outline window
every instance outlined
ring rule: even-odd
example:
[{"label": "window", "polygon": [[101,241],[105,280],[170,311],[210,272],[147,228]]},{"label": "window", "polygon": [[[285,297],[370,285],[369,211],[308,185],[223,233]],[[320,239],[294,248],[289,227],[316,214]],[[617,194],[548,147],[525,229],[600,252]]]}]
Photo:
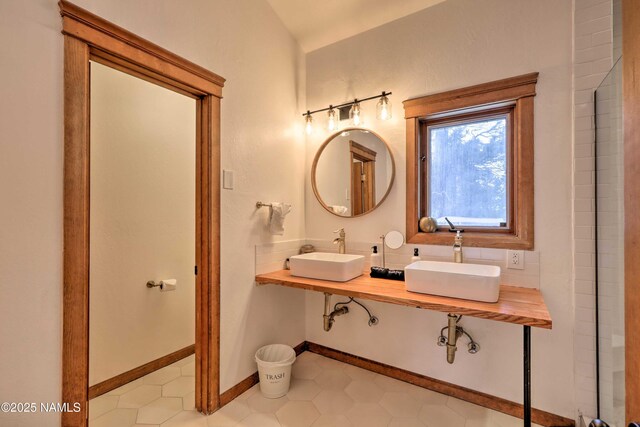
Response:
[{"label": "window", "polygon": [[[469,246],[533,249],[533,103],[537,73],[499,81],[405,101],[405,117],[407,121],[407,238],[410,243],[451,244],[453,237],[448,230],[453,227],[465,230],[464,243]],[[420,217],[436,218],[438,228],[435,233],[423,233],[418,226]]]},{"label": "window", "polygon": [[424,128],[420,149],[423,166],[419,184],[421,188],[421,216],[430,216],[437,220],[439,227],[449,228],[446,218],[456,226],[465,229],[508,230],[510,221],[509,168],[512,162],[508,155],[512,152],[510,148],[511,109],[481,114],[475,114],[466,118],[459,115],[449,118],[422,121],[420,126]]}]

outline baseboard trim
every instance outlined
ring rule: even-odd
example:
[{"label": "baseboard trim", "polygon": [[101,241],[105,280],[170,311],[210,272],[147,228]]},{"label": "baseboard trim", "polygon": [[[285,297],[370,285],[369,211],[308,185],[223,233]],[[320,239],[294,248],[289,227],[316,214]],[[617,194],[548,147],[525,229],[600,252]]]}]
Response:
[{"label": "baseboard trim", "polygon": [[[220,407],[224,406],[249,389],[259,382],[259,376],[257,371],[252,374],[243,380],[220,395]],[[297,356],[305,351],[307,351],[307,341],[301,343],[294,347]]]},{"label": "baseboard trim", "polygon": [[[308,351],[346,363],[374,372],[443,394],[519,418],[523,419],[523,405],[521,404],[429,377],[354,355],[311,342],[306,343]],[[575,427],[575,421],[567,418],[536,409],[532,409],[532,422],[547,427]]]},{"label": "baseboard trim", "polygon": [[144,376],[178,361],[195,353],[195,344],[186,347],[152,361],[89,387],[88,394],[88,398],[92,399],[115,389]]}]

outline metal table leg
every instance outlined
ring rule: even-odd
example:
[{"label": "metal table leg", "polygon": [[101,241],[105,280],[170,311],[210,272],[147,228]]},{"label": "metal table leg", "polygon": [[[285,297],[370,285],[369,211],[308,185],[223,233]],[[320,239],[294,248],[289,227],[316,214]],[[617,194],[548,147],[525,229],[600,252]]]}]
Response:
[{"label": "metal table leg", "polygon": [[523,328],[523,334],[524,340],[523,344],[524,380],[524,427],[531,427],[531,350],[531,327],[526,325]]}]

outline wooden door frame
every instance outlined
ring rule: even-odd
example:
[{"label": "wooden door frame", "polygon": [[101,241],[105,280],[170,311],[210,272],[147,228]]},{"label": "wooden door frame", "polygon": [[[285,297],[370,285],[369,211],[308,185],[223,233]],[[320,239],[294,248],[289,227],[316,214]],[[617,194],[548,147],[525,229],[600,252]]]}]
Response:
[{"label": "wooden door frame", "polygon": [[90,120],[90,60],[94,60],[196,99],[196,261],[198,268],[196,279],[196,388],[196,409],[204,413],[213,413],[220,406],[219,378],[220,250],[220,101],[225,79],[65,0],[60,0],[59,5],[63,23],[64,47],[64,212],[62,401],[74,408],[74,404],[80,403],[80,411],[62,413],[62,426],[86,426],[88,417],[89,316]]},{"label": "wooden door frame", "polygon": [[[370,211],[375,207],[375,164],[377,153],[373,150],[352,140],[349,141],[350,157],[350,176],[352,196],[351,199],[351,205],[352,215],[360,215]],[[354,179],[353,168],[354,160],[361,162],[362,168],[360,175],[365,174],[368,179],[367,186],[372,186],[370,191],[362,191],[362,184],[359,180],[361,190],[360,193],[360,204],[365,210],[356,214],[356,207],[354,202],[356,199],[356,182]],[[369,175],[365,172],[369,170]]]},{"label": "wooden door frame", "polygon": [[623,0],[622,5],[623,29],[623,54],[622,58],[623,76],[624,152],[624,218],[625,307],[625,384],[626,392],[625,401],[626,423],[640,422],[640,318],[637,314],[637,310],[640,305],[640,234],[640,218],[638,214],[640,207],[640,129],[640,34],[637,30],[640,26],[640,2],[636,0]]}]

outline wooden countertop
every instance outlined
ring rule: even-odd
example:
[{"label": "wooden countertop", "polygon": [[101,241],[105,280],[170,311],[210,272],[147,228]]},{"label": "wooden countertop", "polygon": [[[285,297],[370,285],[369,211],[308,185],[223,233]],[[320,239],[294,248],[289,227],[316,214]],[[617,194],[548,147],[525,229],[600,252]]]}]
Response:
[{"label": "wooden countertop", "polygon": [[498,321],[548,329],[552,329],[552,321],[540,291],[536,289],[501,285],[499,301],[495,303],[488,303],[410,292],[406,290],[404,282],[373,278],[366,273],[347,282],[336,282],[292,276],[289,270],[281,270],[255,276],[255,280],[258,285],[272,284],[314,291],[395,304]]}]

